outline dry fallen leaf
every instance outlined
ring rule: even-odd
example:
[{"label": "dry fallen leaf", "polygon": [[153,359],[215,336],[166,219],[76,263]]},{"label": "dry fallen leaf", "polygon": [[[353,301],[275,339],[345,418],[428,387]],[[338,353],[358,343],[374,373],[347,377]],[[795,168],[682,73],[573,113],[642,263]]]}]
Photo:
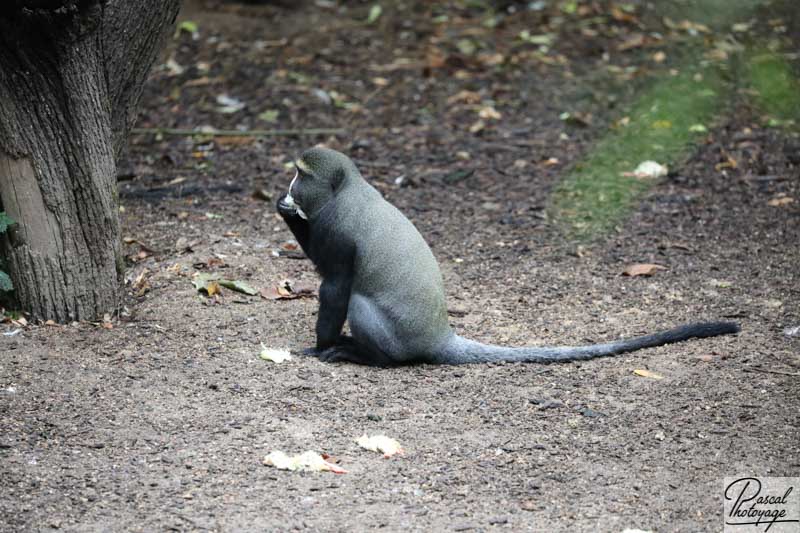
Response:
[{"label": "dry fallen leaf", "polygon": [[485,106],[479,110],[479,117],[483,119],[499,120],[502,119],[502,115],[492,106]]},{"label": "dry fallen leaf", "polygon": [[219,279],[217,282],[220,285],[228,289],[241,293],[252,296],[253,296],[259,293],[257,291],[245,282],[238,280]]},{"label": "dry fallen leaf", "polygon": [[715,171],[719,171],[730,168],[730,169],[734,169],[738,168],[738,163],[734,158],[729,155],[726,156],[726,161],[715,164]]},{"label": "dry fallen leaf", "polygon": [[316,296],[316,290],[314,286],[307,284],[295,284],[289,280],[283,280],[278,285],[259,290],[259,293],[263,298],[271,300],[285,300]]},{"label": "dry fallen leaf", "polygon": [[647,41],[647,37],[641,33],[633,33],[628,36],[617,46],[617,50],[621,52],[632,49],[641,47],[645,45]]},{"label": "dry fallen leaf", "polygon": [[639,376],[659,380],[664,378],[661,375],[651,371],[643,369],[637,369],[633,370],[634,374]]},{"label": "dry fallen leaf", "polygon": [[774,207],[782,206],[790,204],[794,202],[794,198],[786,196],[777,197],[772,199],[768,201],[768,205]]},{"label": "dry fallen leaf", "polygon": [[166,268],[165,270],[170,273],[175,274],[180,274],[183,269],[183,265],[180,263],[174,263],[174,264]]},{"label": "dry fallen leaf", "polygon": [[484,129],[485,129],[486,125],[486,124],[483,120],[479,120],[472,124],[469,129],[470,133],[474,133],[472,134],[478,133]]},{"label": "dry fallen leaf", "polygon": [[662,270],[666,270],[666,267],[656,264],[633,264],[628,266],[623,270],[622,274],[628,276],[650,276],[654,275],[657,271]]},{"label": "dry fallen leaf", "polygon": [[384,435],[376,435],[369,437],[367,435],[363,435],[356,440],[357,444],[363,448],[371,451],[383,453],[384,457],[388,458],[396,454],[403,454],[404,452],[398,441]]},{"label": "dry fallen leaf", "polygon": [[629,12],[624,11],[621,7],[613,3],[611,7],[610,13],[614,20],[622,22],[627,22],[635,24],[639,24],[639,21],[635,15]]},{"label": "dry fallen leaf", "polygon": [[132,282],[131,287],[137,297],[144,295],[150,288],[150,286],[146,278],[149,273],[149,269],[144,268]]},{"label": "dry fallen leaf", "polygon": [[496,66],[500,65],[504,63],[506,59],[504,55],[500,53],[480,53],[476,56],[479,63],[485,66]]},{"label": "dry fallen leaf", "polygon": [[272,466],[279,469],[293,471],[328,471],[339,474],[347,473],[346,470],[333,463],[326,461],[322,455],[312,451],[307,451],[300,455],[290,456],[281,451],[273,451],[264,458],[263,462],[265,465]]},{"label": "dry fallen leaf", "polygon": [[256,290],[243,281],[218,278],[218,275],[213,273],[195,273],[192,278],[192,282],[194,286],[198,291],[207,293],[208,297],[217,294],[221,294],[221,286],[231,290],[252,296],[258,294]]},{"label": "dry fallen leaf", "polygon": [[473,91],[466,90],[462,90],[456,94],[451,96],[447,100],[447,104],[451,105],[462,102],[466,104],[476,104],[481,101],[481,97],[480,93]]},{"label": "dry fallen leaf", "polygon": [[220,294],[221,290],[219,284],[216,280],[210,280],[205,287],[205,290],[208,296],[213,296],[216,294]]}]

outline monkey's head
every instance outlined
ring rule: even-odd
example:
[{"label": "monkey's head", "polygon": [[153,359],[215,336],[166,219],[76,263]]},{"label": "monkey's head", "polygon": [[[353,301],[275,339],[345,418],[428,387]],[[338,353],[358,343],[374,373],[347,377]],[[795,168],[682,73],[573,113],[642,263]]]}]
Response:
[{"label": "monkey's head", "polygon": [[359,178],[360,174],[356,166],[347,156],[334,150],[320,147],[316,147],[306,150],[295,162],[297,172],[289,188],[289,202],[293,201],[300,215],[313,219],[321,210],[349,180]]}]

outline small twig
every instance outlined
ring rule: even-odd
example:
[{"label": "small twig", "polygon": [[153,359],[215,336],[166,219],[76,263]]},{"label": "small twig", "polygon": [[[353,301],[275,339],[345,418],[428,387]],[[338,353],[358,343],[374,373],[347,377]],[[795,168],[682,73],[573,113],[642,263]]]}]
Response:
[{"label": "small twig", "polygon": [[757,372],[773,374],[789,376],[796,377],[800,377],[800,373],[795,373],[779,371],[763,369],[754,367],[746,367],[741,370],[748,372]]},{"label": "small twig", "polygon": [[346,130],[339,128],[326,128],[292,129],[256,130],[241,131],[237,130],[219,130],[215,129],[206,131],[193,129],[161,128],[133,128],[130,133],[137,134],[158,134],[176,136],[194,136],[198,135],[214,137],[254,137],[287,136],[341,134]]}]

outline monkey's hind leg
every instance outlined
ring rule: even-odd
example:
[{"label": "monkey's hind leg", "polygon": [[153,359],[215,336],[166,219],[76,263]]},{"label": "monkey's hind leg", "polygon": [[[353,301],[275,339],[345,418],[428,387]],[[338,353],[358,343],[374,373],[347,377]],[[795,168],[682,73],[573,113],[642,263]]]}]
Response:
[{"label": "monkey's hind leg", "polygon": [[348,313],[348,320],[356,348],[362,359],[366,360],[366,364],[373,366],[394,366],[408,362],[403,356],[404,352],[403,346],[394,332],[392,323],[370,298],[355,293],[351,295]]}]

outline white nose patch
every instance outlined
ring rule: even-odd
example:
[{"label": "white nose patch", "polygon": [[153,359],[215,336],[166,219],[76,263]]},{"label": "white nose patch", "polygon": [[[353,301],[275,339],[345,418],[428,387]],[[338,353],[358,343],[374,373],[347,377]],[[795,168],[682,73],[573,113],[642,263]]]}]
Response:
[{"label": "white nose patch", "polygon": [[296,209],[297,213],[302,219],[307,220],[307,216],[299,206],[294,200],[292,194],[292,189],[295,182],[299,175],[299,171],[296,171],[296,174],[290,184],[288,193],[284,201],[288,205]]}]

